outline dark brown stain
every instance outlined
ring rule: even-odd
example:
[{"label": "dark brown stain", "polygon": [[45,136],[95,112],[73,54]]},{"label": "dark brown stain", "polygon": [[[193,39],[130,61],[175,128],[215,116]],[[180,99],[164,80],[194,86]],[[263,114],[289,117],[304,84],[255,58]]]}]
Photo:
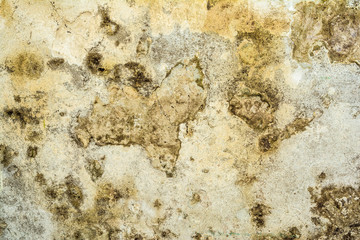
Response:
[{"label": "dark brown stain", "polygon": [[213,7],[214,7],[217,1],[215,0],[208,0],[207,3],[206,8],[207,6],[207,10],[209,10]]},{"label": "dark brown stain", "polygon": [[100,25],[100,27],[104,29],[106,34],[110,36],[112,36],[116,35],[119,31],[120,27],[119,24],[118,24],[111,20],[107,9],[103,8],[100,8],[99,11],[101,15],[102,19],[102,21]]},{"label": "dark brown stain", "polygon": [[318,176],[318,179],[323,180],[326,178],[326,173],[325,172],[321,172]]},{"label": "dark brown stain", "polygon": [[18,153],[12,149],[10,147],[3,144],[0,144],[0,162],[4,167],[8,167],[11,163],[13,158],[18,155]]},{"label": "dark brown stain", "polygon": [[256,203],[250,210],[251,220],[255,225],[258,228],[263,228],[265,225],[265,217],[271,213],[270,208],[265,205],[262,203]]},{"label": "dark brown stain", "polygon": [[15,102],[20,103],[21,101],[21,97],[18,95],[14,95],[14,98]]},{"label": "dark brown stain", "polygon": [[121,68],[122,65],[118,65],[116,69],[115,77],[115,81],[120,81],[118,80],[123,79],[123,83],[127,85],[131,86],[136,89],[139,93],[145,96],[149,96],[155,90],[157,86],[155,86],[152,82],[152,78],[148,77],[148,73],[146,71],[144,66],[138,63],[134,62],[129,62],[124,65],[124,68]]},{"label": "dark brown stain", "polygon": [[105,70],[102,65],[103,56],[100,53],[96,52],[89,52],[87,56],[85,61],[86,63],[87,68],[91,71],[92,74],[96,74],[104,72]]},{"label": "dark brown stain", "polygon": [[320,239],[325,237],[328,239],[349,239],[354,240],[360,238],[360,189],[349,186],[338,186],[330,185],[320,189],[309,187],[308,189],[311,196],[311,200],[314,205],[311,210],[315,216],[311,219],[314,224],[321,227],[314,235],[311,239]]},{"label": "dark brown stain", "polygon": [[21,128],[26,128],[24,127],[28,124],[39,124],[40,122],[38,118],[36,117],[36,113],[31,110],[33,109],[25,107],[20,107],[18,108],[5,108],[4,111],[5,116],[12,120],[12,121],[17,122],[20,124]]},{"label": "dark brown stain", "polygon": [[46,180],[43,174],[41,173],[37,173],[34,179],[35,181],[36,182],[40,184],[41,185],[46,185]]},{"label": "dark brown stain", "polygon": [[202,238],[202,234],[196,232],[196,233],[192,235],[192,239],[199,240],[203,239]]},{"label": "dark brown stain", "polygon": [[37,154],[38,148],[37,146],[29,146],[27,150],[27,156],[30,158],[35,158]]},{"label": "dark brown stain", "polygon": [[7,105],[2,111],[1,117],[2,117],[7,121],[9,125],[15,132],[19,132],[19,137],[32,142],[36,144],[43,139],[43,132],[45,129],[45,112],[47,105],[47,94],[41,91],[37,91],[30,95],[15,95],[14,98],[15,101],[11,104]]},{"label": "dark brown stain", "polygon": [[292,227],[287,230],[282,231],[276,234],[272,233],[269,234],[265,233],[260,233],[254,234],[256,235],[251,238],[253,240],[290,240],[301,239],[302,234],[301,233],[297,227]]},{"label": "dark brown stain", "polygon": [[153,205],[154,207],[159,209],[160,207],[161,209],[162,204],[159,199],[156,199]]},{"label": "dark brown stain", "polygon": [[228,90],[229,102],[229,112],[241,119],[258,134],[258,140],[257,145],[261,153],[269,153],[277,148],[280,142],[299,132],[304,131],[311,120],[304,118],[297,118],[283,129],[276,128],[275,115],[283,98],[282,92],[278,86],[280,83],[276,76],[276,68],[282,65],[285,58],[284,49],[283,37],[282,37],[254,21],[253,26],[251,31],[238,31],[236,39],[239,51],[239,60],[241,64],[241,68]]},{"label": "dark brown stain", "polygon": [[102,21],[101,19],[100,27],[103,31],[109,38],[110,39],[114,41],[115,46],[119,46],[120,43],[126,44],[130,42],[131,41],[130,36],[130,34],[124,25],[118,23],[111,19],[109,9],[105,7],[99,7],[99,13],[101,17]]},{"label": "dark brown stain", "polygon": [[79,208],[83,202],[83,194],[81,189],[76,182],[70,175],[69,178],[68,176],[65,183],[66,187],[66,192],[65,192],[70,202],[75,208]]},{"label": "dark brown stain", "polygon": [[276,148],[276,144],[280,137],[280,131],[279,131],[276,129],[271,132],[261,136],[258,141],[259,149],[262,152],[267,152],[271,150]]},{"label": "dark brown stain", "polygon": [[143,35],[139,40],[138,44],[136,48],[136,53],[138,57],[141,56],[146,56],[149,52],[152,40],[151,38],[146,35]]},{"label": "dark brown stain", "polygon": [[264,153],[269,152],[278,148],[280,142],[286,139],[288,139],[292,136],[300,132],[301,132],[305,131],[307,126],[311,123],[314,118],[299,118],[301,117],[297,118],[287,125],[286,125],[284,129],[270,128],[268,129],[266,133],[260,136],[258,142],[259,150]]}]

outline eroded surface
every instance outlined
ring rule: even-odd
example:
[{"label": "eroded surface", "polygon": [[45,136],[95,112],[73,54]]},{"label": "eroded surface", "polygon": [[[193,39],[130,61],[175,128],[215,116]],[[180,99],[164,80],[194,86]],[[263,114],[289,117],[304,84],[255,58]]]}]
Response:
[{"label": "eroded surface", "polygon": [[277,239],[359,239],[359,120],[360,116],[359,3],[353,0],[303,1],[199,0],[191,1],[145,0],[109,1],[22,1],[2,0],[0,6],[1,49],[0,60],[0,239]]}]

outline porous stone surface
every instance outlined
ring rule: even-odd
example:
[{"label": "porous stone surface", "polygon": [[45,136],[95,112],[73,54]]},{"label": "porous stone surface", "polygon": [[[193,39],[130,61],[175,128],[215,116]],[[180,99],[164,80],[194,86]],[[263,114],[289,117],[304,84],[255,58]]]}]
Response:
[{"label": "porous stone surface", "polygon": [[0,239],[85,239],[131,239],[135,240],[176,239],[225,239],[274,240],[307,239],[360,240],[360,2],[356,0],[307,1],[303,0],[150,0],[88,1],[0,0]]}]

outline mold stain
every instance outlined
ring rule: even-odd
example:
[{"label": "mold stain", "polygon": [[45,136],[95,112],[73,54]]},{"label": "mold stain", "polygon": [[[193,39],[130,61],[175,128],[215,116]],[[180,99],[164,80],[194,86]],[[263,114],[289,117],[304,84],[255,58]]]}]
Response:
[{"label": "mold stain", "polygon": [[152,41],[153,40],[145,35],[139,39],[139,40],[138,44],[136,48],[137,57],[145,56],[149,53]]},{"label": "mold stain", "polygon": [[[96,192],[94,196],[88,196],[83,193],[82,184],[76,179],[70,175],[63,180],[60,184],[52,184],[45,180],[42,174],[38,173],[35,178],[35,182],[37,182],[45,195],[44,205],[53,215],[54,220],[58,223],[56,231],[54,233],[54,239],[107,239],[119,239],[121,232],[117,226],[124,222],[129,213],[126,206],[129,200],[136,198],[137,191],[131,177],[126,177],[122,183],[116,186],[111,183],[103,182],[99,182],[96,186]],[[90,207],[84,208],[84,202],[86,198],[90,198],[92,203]]]},{"label": "mold stain", "polygon": [[[243,121],[257,134],[258,138],[257,144],[260,156],[265,153],[270,153],[277,149],[281,141],[285,140],[298,133],[304,131],[313,119],[301,117],[297,118],[283,129],[279,129],[276,125],[275,114],[278,109],[283,97],[282,91],[280,87],[281,82],[276,78],[277,70],[286,67],[284,62],[286,58],[285,51],[284,38],[281,34],[284,24],[280,25],[278,31],[272,27],[265,25],[266,20],[258,21],[254,20],[249,28],[240,28],[237,32],[236,41],[238,52],[239,66],[240,70],[229,88],[228,94],[229,112]],[[249,19],[257,19],[258,17],[249,11],[247,12]]]},{"label": "mold stain", "polygon": [[284,140],[289,138],[297,133],[305,131],[307,126],[311,123],[314,118],[295,118],[295,120],[287,125],[286,125],[284,129],[271,128],[266,131],[266,133],[260,136],[258,142],[258,146],[260,151],[264,153],[276,150],[279,145],[280,142]]},{"label": "mold stain", "polygon": [[144,66],[136,62],[129,62],[124,64],[119,64],[115,66],[113,72],[113,76],[109,80],[112,82],[124,84],[132,87],[137,90],[137,92],[146,97],[150,96],[158,86],[154,84],[152,80],[149,76]]},{"label": "mold stain", "polygon": [[43,122],[45,118],[46,114],[47,96],[44,92],[38,91],[31,95],[18,95],[14,96],[15,102],[9,105],[2,110],[1,116],[10,123],[12,128],[27,140],[33,142],[38,142],[43,138],[44,128]]},{"label": "mold stain", "polygon": [[188,65],[182,62],[172,69],[159,87],[153,87],[151,81],[146,75],[144,67],[137,63],[131,62],[117,68],[108,88],[111,95],[109,104],[103,104],[99,99],[95,99],[93,110],[87,117],[78,119],[78,124],[75,129],[75,135],[78,142],[85,148],[92,139],[97,145],[119,145],[128,146],[136,144],[144,147],[155,168],[165,171],[169,177],[174,175],[175,165],[181,145],[178,135],[180,124],[194,119],[197,112],[202,110],[205,104],[206,90],[199,86],[197,82],[203,76],[195,61],[189,61]]},{"label": "mold stain", "polygon": [[0,16],[8,21],[5,22],[9,25],[12,19],[13,10],[11,4],[7,1],[9,0],[2,0],[0,4]]},{"label": "mold stain", "polygon": [[[105,65],[103,56],[97,52],[90,52],[84,62],[91,74],[108,77],[108,89],[111,95],[109,104],[102,103],[100,99],[95,99],[93,109],[86,117],[79,117],[75,132],[76,141],[86,148],[91,141],[98,145],[140,145],[145,149],[154,167],[163,171],[170,177],[174,176],[176,163],[182,143],[178,138],[180,124],[194,119],[197,113],[204,108],[207,94],[207,87],[204,82],[204,76],[199,59],[195,57],[189,61],[176,64],[160,85],[155,84],[147,72],[145,67],[136,61],[120,64],[110,68]],[[274,116],[282,99],[281,91],[277,87],[277,83],[273,78],[274,71],[281,66],[284,57],[281,33],[289,27],[288,21],[283,19],[276,21],[271,18],[263,19],[250,11],[247,6],[239,7],[231,1],[209,0],[206,6],[208,12],[204,28],[205,32],[213,32],[225,36],[234,35],[237,46],[240,71],[235,82],[236,86],[229,93],[229,112],[243,121],[258,134],[257,146],[261,155],[276,150],[281,141],[305,130],[312,120],[311,118],[297,118],[282,129],[277,128]],[[96,194],[93,198],[93,207],[84,210],[84,202],[87,196],[83,192],[80,182],[70,176],[59,185],[49,185],[41,173],[36,174],[35,181],[40,184],[47,199],[47,206],[59,224],[59,231],[67,239],[116,239],[120,231],[117,227],[119,221],[126,217],[125,202],[136,197],[136,190],[133,184],[115,186],[102,180],[104,171],[100,160],[88,160],[86,168],[96,187]],[[4,110],[4,116],[30,132],[36,139],[38,128],[43,119],[43,113],[38,108],[32,108],[21,102],[21,97],[17,95],[18,105]],[[24,53],[7,62],[7,70],[15,77],[27,79],[36,79],[40,77],[44,69],[43,59],[35,54]],[[250,210],[251,218],[255,227],[259,229],[264,228],[266,217],[271,213],[268,207],[262,203],[256,203]],[[121,33],[120,25],[112,21],[106,9],[99,9],[102,19],[100,26],[109,37],[115,37]],[[327,42],[334,58],[338,58],[348,53],[348,42],[341,43],[337,38],[333,38]],[[345,19],[337,21],[327,30],[333,37],[345,26],[352,26],[356,23]],[[301,235],[297,228],[292,228],[281,237],[264,236],[258,239],[298,239]],[[54,58],[46,63],[51,70],[58,70],[64,68],[64,58]],[[160,239],[177,238],[170,230],[156,231]],[[258,178],[249,174],[244,181],[246,185],[251,185]],[[200,194],[194,193],[191,199],[192,205],[201,202]],[[128,239],[146,239],[140,234],[136,232],[128,235]],[[30,157],[36,157],[37,148],[33,147],[26,153]],[[144,50],[140,49],[138,53],[142,55],[147,53],[149,45]],[[161,202],[156,199],[154,208],[161,208]],[[351,35],[354,30],[350,29],[346,34]],[[232,26],[234,31],[230,29],[223,26]]]},{"label": "mold stain", "polygon": [[105,70],[102,65],[103,56],[99,53],[95,52],[91,52],[87,55],[86,60],[86,64],[87,68],[91,71],[92,74],[98,74],[104,72]]},{"label": "mold stain", "polygon": [[257,228],[263,228],[265,225],[265,217],[271,213],[269,207],[268,207],[262,203],[256,203],[250,210],[251,219]]},{"label": "mold stain", "polygon": [[222,0],[208,0],[207,3],[206,7],[207,9],[208,10],[209,10],[214,7],[217,3],[221,1]]},{"label": "mold stain", "polygon": [[308,190],[311,196],[311,200],[314,205],[310,211],[315,215],[311,220],[318,227],[318,231],[314,233],[310,239],[320,239],[324,238],[329,239],[349,239],[354,240],[360,238],[360,189],[349,186],[340,186],[331,185],[320,188],[318,187],[315,188],[309,187]]},{"label": "mold stain", "polygon": [[100,12],[102,20],[100,26],[100,27],[104,29],[106,34],[110,36],[117,34],[120,28],[120,27],[118,24],[111,20],[107,10],[103,8],[100,8],[99,12]]},{"label": "mold stain", "polygon": [[30,158],[35,158],[37,156],[38,148],[37,146],[29,146],[27,150],[27,156]]},{"label": "mold stain", "polygon": [[5,220],[1,219],[0,220],[0,236],[2,236],[7,227],[7,224]]},{"label": "mold stain", "polygon": [[347,63],[356,61],[359,57],[360,52],[359,45],[359,20],[360,13],[359,9],[353,8],[349,5],[346,0],[330,0],[326,1],[321,1],[318,3],[304,1],[297,4],[295,18],[291,28],[291,38],[294,43],[293,54],[293,58],[301,62],[310,62],[311,51],[319,42],[327,48],[329,57],[332,62],[342,62]]},{"label": "mold stain", "polygon": [[44,62],[41,56],[37,54],[30,52],[22,52],[15,56],[15,57],[8,59],[5,63],[8,72],[17,77],[30,79],[36,79],[40,78],[41,75],[44,70]]},{"label": "mold stain", "polygon": [[18,155],[19,154],[8,146],[4,144],[0,144],[0,162],[5,168],[9,166],[12,162],[12,159]]},{"label": "mold stain", "polygon": [[28,124],[39,124],[39,120],[33,115],[35,115],[30,108],[21,107],[19,108],[6,108],[4,111],[5,116],[12,120],[12,121],[17,122],[20,124],[21,128],[26,128],[24,127]]},{"label": "mold stain", "polygon": [[301,237],[302,235],[297,227],[292,227],[287,230],[282,231],[276,234],[272,233],[271,234],[265,233],[257,233],[254,237],[253,235],[252,240],[289,240],[302,239]]},{"label": "mold stain", "polygon": [[261,16],[255,13],[249,1],[218,0],[209,0],[206,7],[207,13],[201,30],[204,32],[213,32],[227,38],[234,39],[236,36],[236,32],[240,31],[246,34],[252,34],[256,33],[256,29],[267,29],[273,34],[277,34],[286,31],[289,27],[289,20],[284,8],[277,8],[276,11],[271,10],[271,14]]},{"label": "mold stain", "polygon": [[266,99],[259,93],[252,90],[248,88],[245,88],[238,92],[229,100],[229,110],[233,115],[237,116],[242,119],[252,128],[256,130],[262,130],[266,128],[270,124],[274,121],[273,114],[274,110]]},{"label": "mold stain", "polygon": [[[290,27],[290,20],[287,15],[261,16],[252,10],[250,6],[246,4],[239,6],[230,2],[221,1],[209,9],[207,27],[206,31],[215,32],[222,36],[229,36],[232,30],[220,26],[233,26],[234,44],[237,50],[238,72],[230,82],[227,89],[228,112],[236,119],[251,133],[254,139],[246,146],[248,154],[245,160],[239,159],[233,166],[239,171],[237,180],[234,184],[239,186],[249,207],[249,212],[255,231],[259,231],[266,227],[266,219],[271,217],[271,206],[267,206],[263,203],[256,200],[253,186],[255,182],[261,179],[260,175],[266,171],[263,167],[263,163],[276,154],[276,152],[282,141],[288,139],[297,134],[305,131],[315,117],[295,116],[293,121],[289,123],[284,127],[279,127],[275,117],[280,105],[284,100],[284,82],[278,77],[280,70],[288,68],[288,57],[286,53],[286,35]],[[273,235],[261,234],[252,239],[301,239],[301,232],[295,227]],[[238,133],[243,135],[243,130]],[[282,9],[277,12],[281,14]]]},{"label": "mold stain", "polygon": [[110,18],[109,10],[105,7],[99,7],[99,13],[101,17],[100,29],[111,39],[115,41],[115,46],[117,46],[121,43],[128,43],[130,35],[126,29],[123,25],[117,23]]},{"label": "mold stain", "polygon": [[91,177],[92,181],[96,182],[99,178],[101,178],[104,172],[103,166],[101,161],[92,159],[88,160],[87,159],[87,163],[86,168],[89,173]]},{"label": "mold stain", "polygon": [[78,209],[83,202],[83,194],[81,189],[70,175],[69,178],[68,176],[65,183],[66,189],[66,191],[65,192],[69,200],[69,201],[73,207]]},{"label": "mold stain", "polygon": [[60,69],[64,66],[65,60],[63,58],[54,58],[50,60],[47,63],[48,67],[52,70],[54,70],[52,71]]}]

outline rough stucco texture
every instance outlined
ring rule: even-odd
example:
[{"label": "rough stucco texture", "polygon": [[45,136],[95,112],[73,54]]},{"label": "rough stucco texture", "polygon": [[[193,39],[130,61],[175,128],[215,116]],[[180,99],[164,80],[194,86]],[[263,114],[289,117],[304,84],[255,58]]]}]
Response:
[{"label": "rough stucco texture", "polygon": [[0,0],[0,239],[55,239],[112,239],[152,240],[159,239],[237,239],[254,240],[331,239],[360,240],[360,3],[356,0],[329,0],[315,1],[287,0],[121,0],[117,1],[87,0],[76,1],[64,0]]}]

